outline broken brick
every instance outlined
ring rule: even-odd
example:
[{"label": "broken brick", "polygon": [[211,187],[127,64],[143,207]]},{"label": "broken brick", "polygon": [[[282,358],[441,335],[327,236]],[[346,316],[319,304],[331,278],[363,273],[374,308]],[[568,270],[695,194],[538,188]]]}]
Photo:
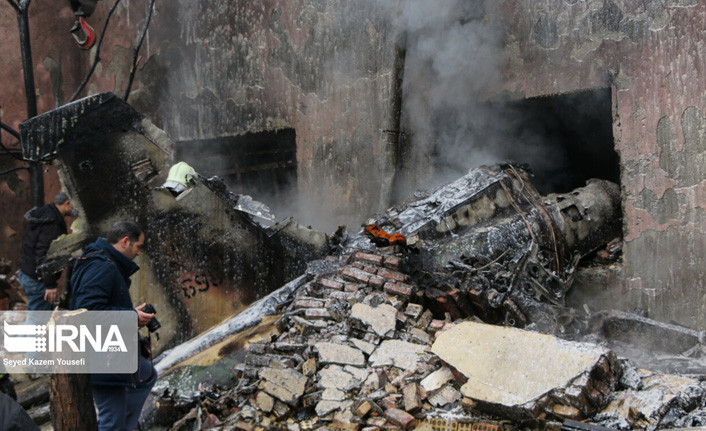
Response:
[{"label": "broken brick", "polygon": [[448,313],[453,321],[461,318],[461,313],[456,306],[449,297],[446,296],[436,297],[436,302],[444,314]]},{"label": "broken brick", "polygon": [[348,421],[338,419],[334,419],[331,424],[331,430],[350,431],[358,431],[360,428],[360,424]]},{"label": "broken brick", "polygon": [[366,272],[367,273],[374,275],[377,273],[378,269],[377,267],[369,265],[363,265],[363,266],[362,270]]},{"label": "broken brick", "polygon": [[444,320],[432,319],[428,327],[429,331],[435,332],[440,330],[444,327],[446,323]]},{"label": "broken brick", "polygon": [[383,265],[388,268],[396,270],[400,269],[401,263],[401,259],[395,256],[385,256]]},{"label": "broken brick", "polygon": [[323,278],[318,281],[319,284],[325,288],[337,290],[342,290],[343,288],[343,283],[333,280],[327,278]]},{"label": "broken brick", "polygon": [[411,428],[413,426],[415,419],[413,416],[403,410],[392,408],[393,409],[388,409],[383,413],[387,419],[393,423],[398,425],[406,430]]},{"label": "broken brick", "polygon": [[387,420],[382,418],[372,417],[374,418],[368,418],[366,422],[368,425],[379,428],[385,426],[387,422]]},{"label": "broken brick", "polygon": [[340,272],[341,276],[345,279],[351,281],[358,282],[368,284],[371,275],[357,268],[353,268],[347,267],[349,268],[343,268]]},{"label": "broken brick", "polygon": [[361,252],[357,252],[353,254],[353,258],[361,261],[373,263],[377,265],[382,265],[385,258],[383,256],[379,255]]},{"label": "broken brick", "polygon": [[357,285],[350,283],[345,283],[344,286],[344,291],[347,292],[354,293],[358,292],[359,288]]},{"label": "broken brick", "polygon": [[399,272],[384,268],[382,268],[377,271],[377,275],[385,278],[389,280],[400,282],[405,282],[407,278],[404,274]]},{"label": "broken brick", "polygon": [[418,389],[418,385],[415,383],[410,383],[402,388],[403,399],[404,403],[404,410],[408,412],[412,412],[416,411],[421,408],[421,401]]},{"label": "broken brick", "polygon": [[232,425],[233,427],[234,425],[234,429],[244,431],[252,431],[253,429],[253,425],[249,423],[243,421],[239,421]]},{"label": "broken brick", "polygon": [[305,309],[305,317],[310,318],[331,318],[331,316],[328,310],[324,308],[307,308],[309,309]]},{"label": "broken brick", "polygon": [[583,419],[583,417],[580,410],[574,407],[560,404],[557,404],[553,406],[552,410],[554,414],[560,417],[575,420],[579,420]]},{"label": "broken brick", "polygon": [[370,286],[378,289],[383,288],[384,284],[385,285],[386,281],[384,278],[376,276],[371,276],[368,282]]},{"label": "broken brick", "polygon": [[411,296],[413,290],[411,286],[406,284],[390,282],[386,282],[384,285],[384,290],[389,293],[402,296],[407,297]]},{"label": "broken brick", "polygon": [[354,297],[356,295],[352,292],[334,291],[329,291],[325,294],[330,298],[335,299],[341,301],[347,301]]},{"label": "broken brick", "polygon": [[452,298],[455,304],[463,316],[463,317],[467,317],[471,316],[475,314],[472,306],[466,294],[455,288],[448,291],[449,296]]},{"label": "broken brick", "polygon": [[472,399],[467,397],[463,397],[461,400],[461,404],[464,408],[469,409],[474,409],[477,405],[477,403]]},{"label": "broken brick", "polygon": [[298,299],[294,301],[294,307],[297,308],[323,308],[324,306],[324,301],[316,299]]},{"label": "broken brick", "polygon": [[394,395],[389,395],[378,402],[383,409],[389,410],[387,409],[393,409],[397,408],[397,402],[399,398],[398,396],[394,396],[398,394],[392,394]]},{"label": "broken brick", "polygon": [[363,400],[365,401],[360,402],[358,406],[355,408],[354,413],[357,417],[364,418],[373,408],[371,401],[367,400]]}]

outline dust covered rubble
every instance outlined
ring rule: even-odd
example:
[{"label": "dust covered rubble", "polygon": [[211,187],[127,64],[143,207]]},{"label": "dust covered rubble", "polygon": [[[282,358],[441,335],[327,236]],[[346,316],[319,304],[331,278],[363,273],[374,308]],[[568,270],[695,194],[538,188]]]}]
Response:
[{"label": "dust covered rubble", "polygon": [[[595,345],[562,341],[548,335],[479,323],[477,318],[453,320],[448,312],[437,318],[427,306],[430,300],[403,269],[403,258],[398,255],[356,252],[338,258],[328,257],[316,277],[298,289],[277,322],[278,335],[250,345],[245,360],[234,367],[238,383],[234,387],[202,390],[195,406],[170,429],[285,429],[292,430],[317,429],[373,430],[386,429],[444,429],[451,422],[476,423],[492,431],[516,426],[557,427],[564,419],[583,420],[620,429],[640,428],[655,429],[666,424],[684,426],[699,424],[706,418],[703,383],[696,378],[656,374],[634,368],[627,360],[618,360],[610,350]],[[515,393],[527,387],[527,379],[541,380],[541,375],[575,369],[558,378],[522,399]],[[502,389],[513,394],[508,397],[485,397],[478,388],[487,385],[501,386],[492,374],[505,376]],[[482,356],[458,360],[458,352],[464,349]],[[469,342],[468,324],[479,331],[479,338]],[[447,294],[436,297],[438,309],[440,298],[458,304]],[[532,337],[545,337],[553,346],[544,345]],[[482,348],[496,349],[496,357],[482,352]],[[587,356],[587,361],[571,368],[581,355]],[[500,339],[510,341],[503,348],[492,342]],[[482,378],[473,370],[484,369],[490,374]],[[520,372],[507,378],[513,367]]]}]

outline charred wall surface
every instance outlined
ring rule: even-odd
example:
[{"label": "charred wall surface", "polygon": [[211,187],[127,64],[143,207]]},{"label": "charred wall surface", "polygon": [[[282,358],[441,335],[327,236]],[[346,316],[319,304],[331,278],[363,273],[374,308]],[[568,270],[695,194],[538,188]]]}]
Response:
[{"label": "charred wall surface", "polygon": [[625,281],[613,287],[624,291],[617,306],[630,309],[637,306],[647,310],[651,317],[704,328],[704,274],[706,266],[704,219],[704,189],[706,185],[704,133],[704,61],[701,30],[706,22],[706,5],[695,0],[671,1],[557,1],[503,2],[502,15],[509,24],[506,39],[510,56],[507,65],[505,91],[515,97],[528,97],[610,85],[613,89],[613,127],[616,149],[620,153],[624,217],[625,254],[624,259]]},{"label": "charred wall surface", "polygon": [[[364,8],[353,2],[328,1],[264,2],[232,1],[195,1],[160,5],[160,11],[172,19],[159,22],[151,33],[155,52],[138,75],[145,88],[129,100],[139,110],[157,118],[159,123],[176,142],[193,143],[212,138],[226,138],[265,131],[293,129],[296,135],[297,182],[292,189],[290,215],[329,230],[343,223],[357,223],[359,216],[378,210],[389,193],[390,152],[393,148],[383,130],[394,128],[392,106],[395,53],[387,10],[370,4]],[[257,200],[263,190],[247,190]]]}]

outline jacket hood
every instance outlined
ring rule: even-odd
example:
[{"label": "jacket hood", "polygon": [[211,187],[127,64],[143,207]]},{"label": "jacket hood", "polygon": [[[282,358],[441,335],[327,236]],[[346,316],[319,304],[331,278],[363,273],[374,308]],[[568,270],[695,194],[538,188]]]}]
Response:
[{"label": "jacket hood", "polygon": [[61,214],[54,204],[49,204],[39,207],[35,207],[26,212],[24,216],[26,220],[30,223],[35,224],[39,224],[54,223],[58,218],[62,218]]},{"label": "jacket hood", "polygon": [[127,278],[139,270],[139,266],[132,260],[121,253],[103,237],[99,237],[97,241],[88,245],[84,250],[84,255],[96,251],[103,251],[105,255],[115,262],[118,267],[126,278]]}]

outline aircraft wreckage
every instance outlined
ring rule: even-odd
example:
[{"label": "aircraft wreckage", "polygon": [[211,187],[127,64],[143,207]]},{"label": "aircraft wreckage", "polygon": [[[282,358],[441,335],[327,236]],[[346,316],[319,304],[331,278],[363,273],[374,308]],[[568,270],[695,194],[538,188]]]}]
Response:
[{"label": "aircraft wreckage", "polygon": [[159,352],[166,346],[173,346],[198,334],[241,310],[247,305],[300,274],[309,260],[325,256],[329,249],[325,234],[302,226],[289,219],[268,227],[263,226],[255,214],[262,215],[263,207],[254,203],[250,197],[231,193],[221,180],[193,175],[191,187],[176,196],[162,186],[167,178],[168,158],[172,145],[165,133],[112,93],[102,93],[64,106],[22,123],[20,127],[24,156],[29,160],[55,160],[63,187],[80,213],[79,223],[72,225],[73,234],[53,242],[48,254],[47,272],[62,267],[77,250],[106,231],[118,219],[132,219],[143,228],[146,238],[145,254],[136,261],[143,268],[133,278],[132,296],[136,304],[147,302],[155,306],[162,327],[159,340],[154,340],[154,349]]},{"label": "aircraft wreckage", "polygon": [[[596,418],[608,426],[657,428],[670,413],[672,424],[696,423],[705,391],[697,380],[638,372],[611,350],[586,341],[599,341],[623,353],[630,337],[657,330],[671,341],[668,349],[643,340],[643,345],[674,356],[700,351],[702,334],[627,314],[601,313],[581,316],[562,307],[581,259],[621,234],[620,187],[605,180],[594,180],[569,193],[541,196],[531,184],[529,171],[521,165],[508,164],[476,168],[458,180],[390,209],[359,231],[347,234],[343,226],[331,235],[301,226],[291,219],[267,227],[260,222],[267,209],[249,197],[230,193],[221,180],[194,174],[188,188],[176,196],[163,188],[172,145],[165,133],[110,92],[64,106],[21,124],[23,151],[28,160],[56,160],[64,188],[82,213],[71,234],[52,243],[46,271],[63,266],[87,242],[104,232],[116,219],[132,218],[144,227],[147,245],[133,284],[133,297],[155,304],[162,326],[156,366],[162,376],[143,414],[144,427],[252,429],[449,429],[451,423],[464,429],[499,430],[515,424],[538,424],[558,420],[562,429],[596,429],[574,421]],[[700,371],[700,358],[686,367]],[[674,413],[677,405],[685,414]]]}]

